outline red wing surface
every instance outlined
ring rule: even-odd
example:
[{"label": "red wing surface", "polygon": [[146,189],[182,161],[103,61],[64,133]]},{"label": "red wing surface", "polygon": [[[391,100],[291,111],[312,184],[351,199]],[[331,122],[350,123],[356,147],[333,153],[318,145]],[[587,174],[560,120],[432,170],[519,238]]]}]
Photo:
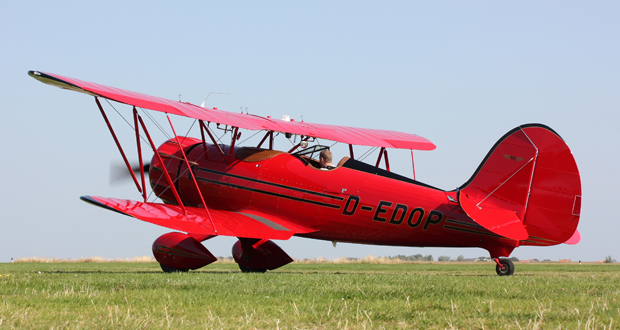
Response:
[{"label": "red wing surface", "polygon": [[[308,233],[316,230],[303,227],[269,215],[259,214],[255,212],[239,212],[216,210],[211,210],[207,213],[206,209],[191,207],[186,207],[187,213],[183,214],[182,210],[179,206],[157,203],[147,203],[135,201],[91,196],[82,196],[83,201],[152,223],[164,227],[193,234],[216,235],[250,238],[287,240],[293,235],[299,233]],[[208,219],[210,214],[212,222]]]},{"label": "red wing surface", "polygon": [[40,81],[54,86],[108,99],[142,108],[218,123],[250,130],[265,130],[295,134],[326,139],[354,145],[374,146],[389,148],[420,150],[435,150],[435,145],[425,138],[411,134],[387,130],[369,129],[279,120],[252,115],[235,113],[208,108],[203,108],[196,105],[166,99],[83,81],[77,79],[30,70],[29,75]]}]

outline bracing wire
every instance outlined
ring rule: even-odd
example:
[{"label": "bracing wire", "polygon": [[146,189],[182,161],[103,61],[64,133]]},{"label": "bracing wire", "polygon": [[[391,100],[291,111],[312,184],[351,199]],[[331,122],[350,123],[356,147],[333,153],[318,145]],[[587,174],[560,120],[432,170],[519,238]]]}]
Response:
[{"label": "bracing wire", "polygon": [[[171,138],[166,131],[153,117],[150,113],[143,108],[137,107],[146,117],[150,119],[153,124],[165,135],[167,139]],[[134,132],[137,128],[132,125],[110,102],[108,99],[105,99],[108,104],[127,124]],[[194,126],[197,120],[194,121],[183,138],[184,142],[191,130]],[[150,146],[149,142],[141,133],[139,136],[146,144]],[[154,192],[152,189],[147,197],[147,201],[151,198]],[[165,166],[166,169],[172,160],[171,158]],[[163,177],[162,175],[155,184],[157,185]],[[180,177],[180,176],[175,178],[173,185]],[[162,193],[166,191],[170,187],[167,187]],[[157,150],[153,150],[153,152],[157,152]],[[186,170],[183,174],[184,174],[188,171]],[[220,137],[218,141],[222,138]]]},{"label": "bracing wire", "polygon": [[197,120],[196,118],[192,124],[183,138],[182,143],[183,143],[188,136],[191,130],[197,121]]},{"label": "bracing wire", "polygon": [[[191,165],[187,165],[189,166],[181,173],[177,176],[173,182],[174,183],[176,183],[178,179],[182,177],[189,171]],[[228,132],[225,131],[218,139],[217,137],[217,142],[221,143],[221,140]],[[197,121],[196,119],[186,134],[187,136]],[[202,154],[198,157],[201,157],[205,155],[208,151],[204,150]],[[162,192],[162,194],[167,191],[170,187],[166,187]],[[152,190],[150,195],[149,193],[149,199],[153,192]],[[207,124],[207,129],[209,129],[208,125]],[[244,143],[247,139],[243,141]],[[252,137],[252,136],[248,138],[248,139]],[[231,133],[232,135],[232,130]]]},{"label": "bracing wire", "polygon": [[357,160],[362,161],[373,153],[378,147],[375,146],[368,149],[368,150]]},{"label": "bracing wire", "polygon": [[221,140],[227,133],[226,130],[221,136],[217,138],[217,142],[220,143],[222,143]]},{"label": "bracing wire", "polygon": [[[126,122],[131,129],[135,132],[136,128],[131,125],[123,115],[110,103],[108,99],[105,99],[108,104],[109,104],[111,108],[113,108],[116,113]],[[147,115],[155,124],[166,136],[167,134],[162,129],[153,119],[150,115]],[[148,145],[152,147],[147,139],[141,134],[140,133],[140,138]],[[147,197],[147,200],[151,198],[153,192],[151,189],[151,191]],[[143,113],[147,113],[144,109],[140,108],[139,108]],[[152,151],[156,152],[156,149]],[[159,183],[160,178],[157,183]]]},{"label": "bracing wire", "polygon": [[[182,142],[180,143],[183,143],[189,134],[191,130],[197,121],[198,120],[194,120],[194,121],[183,138]],[[154,122],[157,127],[159,127],[162,132],[166,135],[167,135],[160,125],[158,123]],[[184,174],[188,171],[187,170],[183,172],[181,176],[175,178],[173,182],[173,184]],[[150,199],[154,192],[155,191],[151,190],[146,200]],[[161,181],[163,176],[160,176],[158,180],[155,185],[156,185]],[[166,165],[165,164],[164,168],[167,168],[167,164],[168,166],[172,160],[171,158]],[[166,187],[162,193],[162,194],[170,188]],[[156,152],[156,150],[153,151]]]},{"label": "bracing wire", "polygon": [[[131,125],[123,115],[108,101],[110,100],[105,99],[106,101],[115,111],[128,125],[131,129],[135,131],[137,129]],[[140,133],[140,137],[144,142],[148,144],[148,140],[141,134]]]},{"label": "bracing wire", "polygon": [[149,112],[142,108],[140,108],[142,111],[151,121],[166,137],[168,139],[170,139],[171,138],[165,130],[153,117]]},{"label": "bracing wire", "polygon": [[238,144],[242,144],[244,143],[258,134],[262,132],[260,129],[259,131],[255,131],[257,132],[255,133],[251,136],[247,138]]},{"label": "bracing wire", "polygon": [[[154,118],[150,113],[143,108],[139,108],[142,112],[159,130],[165,137],[166,135],[166,139],[170,139],[171,138],[165,130]],[[149,200],[152,196],[154,192],[151,188],[151,190],[149,194],[148,193],[147,200]],[[160,176],[155,184],[156,186],[161,181],[163,176]],[[165,168],[169,165],[172,160],[171,158],[169,161],[168,159],[168,164],[164,165]],[[157,152],[156,148],[153,152]],[[150,147],[150,143],[148,143],[149,145]],[[151,148],[153,148],[152,145]],[[168,189],[167,187],[166,190]]]}]

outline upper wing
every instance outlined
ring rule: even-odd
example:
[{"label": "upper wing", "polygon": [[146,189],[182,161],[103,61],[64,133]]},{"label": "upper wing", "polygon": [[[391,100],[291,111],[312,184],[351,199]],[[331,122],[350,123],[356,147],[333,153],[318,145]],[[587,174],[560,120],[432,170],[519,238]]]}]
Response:
[{"label": "upper wing", "polygon": [[63,76],[35,71],[29,71],[30,76],[44,83],[63,88],[105,98],[134,106],[177,115],[218,123],[250,130],[267,130],[327,139],[348,144],[402,149],[423,150],[432,150],[436,148],[434,144],[425,138],[416,135],[394,131],[373,129],[355,128],[351,127],[279,120],[252,115],[235,113],[213,109],[203,108],[196,105],[166,99],[83,81]]},{"label": "upper wing", "polygon": [[147,203],[129,200],[91,196],[81,196],[83,201],[155,224],[168,228],[188,233],[204,235],[218,235],[249,238],[286,240],[295,234],[312,232],[317,231],[276,217],[250,211],[246,212],[239,212],[216,210],[211,209],[207,212],[204,208],[186,207],[185,215],[179,206],[157,203]]}]

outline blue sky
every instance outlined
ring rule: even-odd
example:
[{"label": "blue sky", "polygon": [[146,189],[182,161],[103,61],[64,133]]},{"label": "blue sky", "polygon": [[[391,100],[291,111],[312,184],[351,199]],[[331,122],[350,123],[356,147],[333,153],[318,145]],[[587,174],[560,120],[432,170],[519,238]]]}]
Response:
[{"label": "blue sky", "polygon": [[[495,141],[509,130],[523,123],[541,122],[555,129],[571,147],[581,173],[583,192],[582,218],[579,227],[583,239],[579,245],[516,249],[513,255],[519,258],[601,260],[620,251],[616,233],[619,227],[614,207],[619,180],[620,24],[617,18],[620,5],[610,0],[591,3],[568,1],[502,3],[493,1],[459,2],[360,1],[256,2],[128,2],[112,1],[104,2],[5,2],[0,5],[0,102],[4,116],[0,123],[4,137],[1,203],[0,262],[20,257],[48,257],[71,258],[97,256],[112,258],[149,255],[153,240],[168,230],[81,203],[79,195],[92,195],[140,199],[131,183],[108,186],[109,165],[121,159],[91,97],[46,86],[27,76],[28,69],[50,72],[157,96],[200,104],[209,92],[224,92],[230,95],[211,95],[206,105],[233,112],[247,106],[250,113],[279,118],[282,114],[312,122],[396,130],[422,135],[438,145],[434,152],[415,152],[417,179],[443,189],[453,189],[467,180]],[[328,242],[296,238],[278,244],[294,258],[411,254],[485,257],[488,252],[478,249],[398,248],[340,244],[335,248]],[[397,173],[412,175],[409,151],[390,153],[390,163]],[[228,256],[235,239],[219,237],[204,243],[216,256]],[[131,133],[119,117],[113,123],[130,149]],[[182,132],[192,121],[173,118]],[[337,155],[347,153],[336,146]]]}]

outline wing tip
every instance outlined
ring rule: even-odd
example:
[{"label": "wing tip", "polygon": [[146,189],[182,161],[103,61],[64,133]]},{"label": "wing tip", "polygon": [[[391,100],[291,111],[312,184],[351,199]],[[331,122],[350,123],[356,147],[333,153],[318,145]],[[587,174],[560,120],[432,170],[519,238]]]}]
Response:
[{"label": "wing tip", "polygon": [[53,75],[33,70],[28,71],[28,75],[37,80],[43,83],[64,89],[75,91],[82,93],[85,93],[91,95],[96,95],[85,90],[79,86],[62,79],[64,77],[58,76],[58,77]]},{"label": "wing tip", "polygon": [[135,218],[135,217],[129,214],[122,212],[103,203],[97,200],[92,196],[81,196],[80,199],[85,202],[90,204],[96,206],[103,208],[107,210],[113,211],[117,213]]}]

